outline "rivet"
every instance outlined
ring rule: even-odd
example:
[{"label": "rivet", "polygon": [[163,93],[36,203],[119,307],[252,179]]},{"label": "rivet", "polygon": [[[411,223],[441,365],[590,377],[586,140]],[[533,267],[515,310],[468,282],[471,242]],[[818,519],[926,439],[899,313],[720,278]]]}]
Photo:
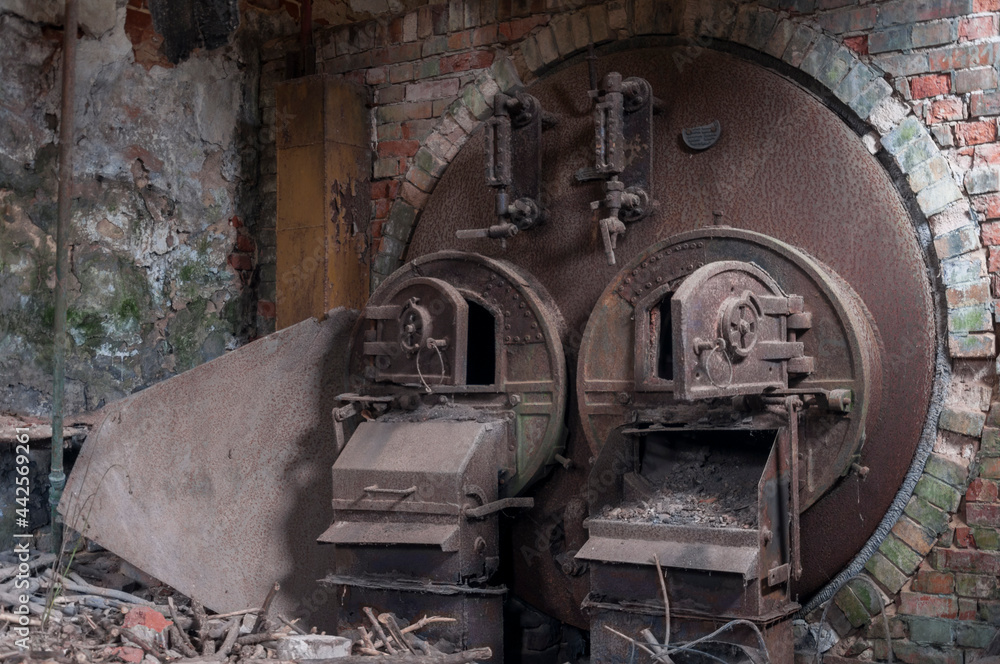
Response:
[{"label": "rivet", "polygon": [[536,336],[537,339],[540,340],[544,337],[543,336],[541,333],[537,333]]},{"label": "rivet", "polygon": [[663,282],[661,281],[663,280],[662,276],[658,276],[656,279],[657,283]]},{"label": "rivet", "polygon": [[506,342],[510,342],[512,338],[510,337],[512,336],[506,336],[505,339]]},{"label": "rivet", "polygon": [[520,342],[520,338],[519,336],[515,336],[514,339],[515,342]]}]

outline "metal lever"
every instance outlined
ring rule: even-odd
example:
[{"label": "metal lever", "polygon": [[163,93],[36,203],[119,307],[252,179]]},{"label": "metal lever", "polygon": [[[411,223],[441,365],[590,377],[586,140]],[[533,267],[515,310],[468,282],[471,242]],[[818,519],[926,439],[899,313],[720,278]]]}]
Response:
[{"label": "metal lever", "polygon": [[509,497],[490,502],[475,508],[468,508],[463,510],[464,515],[471,520],[481,519],[494,513],[509,508],[513,508],[530,509],[534,507],[534,499],[530,497]]},{"label": "metal lever", "polygon": [[[640,219],[648,214],[648,195],[641,187],[630,187],[626,189],[623,183],[615,176],[605,183],[605,196],[603,204],[610,214],[599,221],[600,229],[608,265],[616,265],[615,250],[618,237],[626,232],[625,221],[632,221]],[[595,209],[601,206],[602,201],[593,202],[591,206]]]}]

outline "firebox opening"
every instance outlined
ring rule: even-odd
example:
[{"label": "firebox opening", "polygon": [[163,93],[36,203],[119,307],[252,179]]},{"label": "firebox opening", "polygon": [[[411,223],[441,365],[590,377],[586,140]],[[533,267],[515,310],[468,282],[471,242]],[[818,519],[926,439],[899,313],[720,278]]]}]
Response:
[{"label": "firebox opening", "polygon": [[647,519],[666,524],[750,529],[758,526],[758,485],[777,435],[776,430],[701,430],[694,431],[658,432],[644,437],[640,445],[639,481],[631,485],[646,488],[648,496],[634,495],[631,500],[647,504]]},{"label": "firebox opening", "polygon": [[496,320],[490,311],[483,306],[471,300],[466,300],[468,305],[468,339],[466,381],[466,385],[491,385],[495,383],[496,377]]},{"label": "firebox opening", "polygon": [[667,380],[673,380],[673,348],[671,308],[671,299],[672,293],[667,293],[653,311],[653,315],[658,317],[659,328],[657,342],[657,360],[656,373],[657,377]]}]

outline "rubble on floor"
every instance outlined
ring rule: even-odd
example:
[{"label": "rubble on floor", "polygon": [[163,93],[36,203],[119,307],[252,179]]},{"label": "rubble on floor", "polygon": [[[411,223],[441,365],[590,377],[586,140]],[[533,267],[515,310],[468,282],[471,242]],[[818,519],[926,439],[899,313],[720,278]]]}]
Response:
[{"label": "rubble on floor", "polygon": [[27,555],[14,551],[0,553],[0,661],[10,664],[21,662],[51,662],[61,664],[87,664],[91,662],[121,662],[132,664],[223,662],[234,664],[256,660],[293,661],[326,660],[379,662],[387,656],[401,664],[409,662],[462,663],[490,658],[489,648],[462,652],[450,643],[429,644],[418,632],[428,624],[455,620],[447,617],[424,616],[411,623],[390,613],[366,612],[371,623],[342,635],[308,634],[297,622],[269,609],[278,588],[277,583],[258,607],[222,614],[211,614],[202,605],[136,569],[110,552],[81,550],[58,559],[53,554],[31,551]]}]

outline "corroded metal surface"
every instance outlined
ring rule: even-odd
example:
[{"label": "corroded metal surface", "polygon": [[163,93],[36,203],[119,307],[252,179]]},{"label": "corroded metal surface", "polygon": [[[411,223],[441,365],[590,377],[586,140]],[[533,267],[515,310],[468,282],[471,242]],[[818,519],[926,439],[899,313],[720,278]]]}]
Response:
[{"label": "corroded metal surface", "polygon": [[[933,368],[933,309],[926,270],[910,218],[888,176],[852,131],[818,100],[789,81],[758,66],[708,50],[678,71],[671,48],[650,48],[604,56],[597,64],[600,76],[610,71],[648,79],[656,96],[668,101],[665,112],[654,116],[655,158],[650,194],[660,205],[648,219],[632,226],[614,249],[619,265],[626,264],[650,246],[680,232],[711,225],[715,211],[728,226],[761,232],[801,249],[828,266],[856,290],[884,339],[892,340],[883,359],[884,383],[891,386],[869,424],[860,463],[872,469],[865,480],[849,475],[802,515],[804,574],[796,589],[804,597],[835,575],[868,538],[894,496],[913,455],[927,411]],[[586,64],[580,61],[537,82],[528,89],[546,109],[559,115],[559,124],[543,134],[543,197],[548,215],[545,225],[509,240],[506,251],[490,240],[457,241],[453,234],[460,228],[488,226],[494,218],[493,193],[482,184],[483,139],[474,135],[452,163],[424,210],[409,249],[410,259],[451,246],[511,261],[536,276],[553,296],[569,326],[565,341],[568,365],[575,368],[580,340],[591,309],[620,268],[606,264],[591,202],[602,198],[600,183],[575,183],[573,173],[592,164],[593,125]],[[578,608],[590,585],[586,575],[571,576],[557,561],[579,530],[579,511],[571,508],[583,494],[591,452],[574,405],[570,405],[567,455],[574,463],[536,487],[536,508],[515,526],[515,591],[536,606],[582,627],[589,622]],[[716,122],[723,128],[715,144],[700,153],[684,146],[681,130]]]},{"label": "corroded metal surface", "polygon": [[[716,387],[706,380],[741,382],[760,391],[777,388],[830,393],[836,389],[852,394],[850,412],[843,412],[824,402],[804,410],[800,466],[802,510],[814,504],[845,475],[878,415],[883,393],[879,337],[865,315],[864,306],[850,288],[823,266],[793,247],[756,233],[718,227],[685,233],[650,247],[619,273],[596,304],[581,344],[578,374],[578,405],[588,443],[596,453],[612,429],[627,422],[652,421],[680,424],[713,419],[731,423],[734,414],[730,403],[699,402],[684,404],[683,395],[676,394],[678,378],[696,382],[694,393],[697,398],[745,393],[732,385]],[[734,295],[768,280],[771,293],[797,294],[795,308],[810,313],[808,329],[798,332],[799,356],[816,359],[810,373],[784,375],[784,364],[792,361],[749,363],[757,354],[756,344],[747,358],[731,357],[724,351],[710,350],[695,364],[695,333],[709,338],[717,318],[719,294],[706,302],[688,301],[688,295],[710,296],[703,288],[716,281],[712,278],[690,281],[706,275],[727,275]],[[638,363],[622,362],[622,357],[638,357],[649,351],[639,347],[651,309],[675,292],[670,302],[674,313],[672,345],[662,348],[657,338],[647,339],[654,353],[672,350],[674,367],[671,378],[638,373]],[[787,320],[802,320],[786,317],[772,334],[785,338]],[[760,344],[766,344],[766,327],[760,322]],[[690,321],[682,304],[695,307]],[[746,275],[742,281],[733,275]]]},{"label": "corroded metal surface", "polygon": [[[523,271],[506,262],[464,252],[446,251],[425,256],[397,270],[373,293],[354,337],[351,374],[357,378],[354,388],[368,395],[387,395],[406,402],[410,408],[448,402],[515,420],[511,441],[501,456],[501,494],[515,496],[540,477],[563,450],[565,435],[565,413],[568,397],[566,361],[562,341],[564,325],[561,315],[544,288]],[[478,324],[473,324],[469,313],[474,307],[483,312]],[[405,306],[420,308],[416,319],[407,318]]]},{"label": "corroded metal surface", "polygon": [[336,457],[330,415],[335,396],[346,388],[346,347],[357,315],[338,308],[321,322],[311,318],[108,406],[105,417],[89,437],[71,475],[60,508],[70,526],[145,571],[219,612],[259,606],[276,580],[282,585],[272,609],[329,628],[336,616],[333,596],[315,583],[332,570],[332,553],[314,540],[332,521],[329,469]]}]

